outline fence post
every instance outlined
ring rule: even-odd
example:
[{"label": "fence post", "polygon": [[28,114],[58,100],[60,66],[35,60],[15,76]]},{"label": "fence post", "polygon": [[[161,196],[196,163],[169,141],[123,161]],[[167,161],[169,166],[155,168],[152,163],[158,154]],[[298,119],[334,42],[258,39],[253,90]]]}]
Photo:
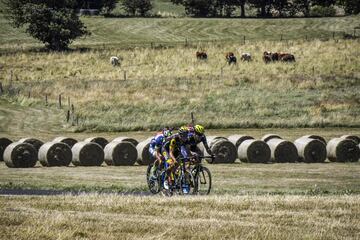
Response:
[{"label": "fence post", "polygon": [[332,33],[333,41],[335,38],[335,32]]},{"label": "fence post", "polygon": [[67,122],[68,123],[70,119],[70,110],[67,110],[66,120]]},{"label": "fence post", "polygon": [[70,110],[70,97],[68,97],[68,107]]},{"label": "fence post", "polygon": [[313,65],[312,71],[314,77],[315,74],[315,67]]},{"label": "fence post", "polygon": [[185,42],[185,47],[189,46],[188,45],[188,39],[186,37]]},{"label": "fence post", "polygon": [[243,39],[243,43],[245,46],[246,40],[246,36],[244,34]]},{"label": "fence post", "polygon": [[63,95],[59,94],[59,108],[62,108],[62,96]]},{"label": "fence post", "polygon": [[127,73],[128,72],[124,71],[124,81],[128,80],[127,79]]},{"label": "fence post", "polygon": [[31,96],[31,91],[29,91],[28,94],[28,98],[32,97]]},{"label": "fence post", "polygon": [[356,36],[356,28],[354,28],[354,39]]},{"label": "fence post", "polygon": [[308,38],[307,35],[305,35],[305,39],[307,42]]},{"label": "fence post", "polygon": [[45,94],[45,104],[47,107],[48,103],[48,96],[49,95]]},{"label": "fence post", "polygon": [[3,94],[4,90],[3,92],[3,86],[1,81],[0,84],[0,95]]},{"label": "fence post", "polygon": [[280,41],[284,40],[283,39],[283,35],[281,33],[280,37]]}]

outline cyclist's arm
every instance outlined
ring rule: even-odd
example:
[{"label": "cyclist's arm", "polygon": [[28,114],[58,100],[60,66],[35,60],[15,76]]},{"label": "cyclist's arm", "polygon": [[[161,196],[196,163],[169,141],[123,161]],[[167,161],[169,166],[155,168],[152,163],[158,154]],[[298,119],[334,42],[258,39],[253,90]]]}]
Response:
[{"label": "cyclist's arm", "polygon": [[174,154],[176,146],[176,142],[175,139],[172,139],[169,146],[169,150],[170,158],[175,162],[176,162],[176,158]]},{"label": "cyclist's arm", "polygon": [[209,146],[208,145],[207,140],[205,134],[202,138],[202,142],[206,150],[209,155],[213,155],[213,154]]}]

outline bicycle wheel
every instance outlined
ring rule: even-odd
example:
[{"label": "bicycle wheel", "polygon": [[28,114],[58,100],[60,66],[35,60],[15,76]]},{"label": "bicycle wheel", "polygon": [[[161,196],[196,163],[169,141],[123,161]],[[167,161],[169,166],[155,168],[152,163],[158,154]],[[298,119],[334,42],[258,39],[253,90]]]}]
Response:
[{"label": "bicycle wheel", "polygon": [[154,164],[149,164],[151,165],[148,165],[146,177],[148,186],[151,193],[156,194],[160,192],[161,188],[161,180],[159,172],[159,170],[158,168],[155,172],[156,179],[151,179],[150,176],[151,169],[153,165]]},{"label": "bicycle wheel", "polygon": [[188,170],[186,170],[183,175],[182,173],[178,182],[179,186],[178,185],[179,193],[179,194],[184,195],[189,195],[194,194],[195,190],[195,182],[193,174]]},{"label": "bicycle wheel", "polygon": [[195,188],[194,193],[196,194],[203,195],[207,195],[210,193],[212,185],[212,179],[211,174],[209,169],[205,167],[202,167],[198,169],[194,169],[193,171],[195,183]]}]

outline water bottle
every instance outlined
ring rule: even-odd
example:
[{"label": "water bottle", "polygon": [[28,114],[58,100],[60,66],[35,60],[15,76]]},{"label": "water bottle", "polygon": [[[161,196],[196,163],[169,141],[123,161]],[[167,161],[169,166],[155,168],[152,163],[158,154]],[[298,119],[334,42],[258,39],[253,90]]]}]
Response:
[{"label": "water bottle", "polygon": [[183,192],[184,194],[188,194],[189,192],[189,185],[187,184],[183,184],[182,186]]}]

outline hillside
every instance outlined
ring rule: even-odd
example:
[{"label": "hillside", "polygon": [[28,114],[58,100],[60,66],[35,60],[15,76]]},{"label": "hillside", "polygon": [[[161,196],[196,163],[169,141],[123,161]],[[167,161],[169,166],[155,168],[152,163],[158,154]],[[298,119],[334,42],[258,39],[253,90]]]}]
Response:
[{"label": "hillside", "polygon": [[[186,40],[195,44],[201,41],[225,41],[235,43],[242,43],[245,35],[247,41],[264,40],[268,40],[318,38],[332,38],[334,33],[337,38],[342,37],[344,32],[353,33],[355,27],[359,27],[360,16],[353,16],[351,17],[328,18],[286,19],[202,19],[182,18],[178,19],[168,18],[118,18],[86,17],[82,18],[92,35],[74,42],[72,47],[88,47],[97,48],[107,46],[125,47],[126,46],[150,46],[151,43],[167,45],[176,44],[184,44]],[[41,47],[44,46],[25,34],[22,29],[15,29],[10,26],[4,17],[0,14],[0,50],[7,51],[13,49],[20,50],[24,48],[35,47]]]}]

